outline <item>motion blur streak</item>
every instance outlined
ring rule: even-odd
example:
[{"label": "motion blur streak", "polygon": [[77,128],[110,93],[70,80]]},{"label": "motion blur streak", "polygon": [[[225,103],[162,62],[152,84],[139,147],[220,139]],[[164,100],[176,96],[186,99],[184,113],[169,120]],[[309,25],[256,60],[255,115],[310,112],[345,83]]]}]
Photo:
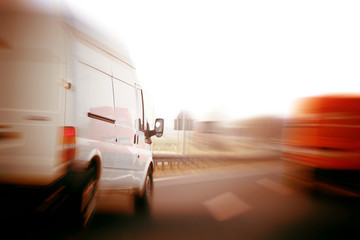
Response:
[{"label": "motion blur streak", "polygon": [[[84,32],[92,31],[75,25],[75,19],[64,20],[60,16],[70,14],[62,8],[59,1],[24,1],[25,5],[17,6],[18,1],[0,1],[0,165],[0,191],[1,227],[14,238],[23,233],[28,238],[63,239],[311,239],[342,239],[358,233],[360,210],[358,200],[360,177],[360,95],[328,95],[303,98],[294,106],[292,115],[288,118],[268,115],[236,120],[218,120],[223,117],[218,113],[207,121],[195,119],[190,112],[181,111],[170,128],[165,128],[163,139],[151,139],[151,134],[162,136],[164,120],[156,119],[154,124],[159,130],[150,130],[147,118],[150,107],[145,110],[142,90],[135,80],[133,64],[123,51],[109,51],[108,40],[93,32],[99,41]],[[72,221],[81,220],[81,226],[67,226]],[[55,10],[55,19],[49,16],[50,9]],[[263,104],[264,100],[258,94],[253,94]],[[65,101],[82,100],[74,105]],[[138,210],[140,203],[146,208]],[[81,88],[81,79],[85,86]]]},{"label": "motion blur streak", "polygon": [[132,200],[137,213],[149,212],[153,188],[153,170],[154,166],[151,149],[152,137],[159,137],[163,136],[164,122],[162,118],[153,119],[152,108],[147,100],[146,90],[141,85],[136,76],[136,70],[124,47],[68,10],[61,1],[23,0],[7,1],[0,2],[0,77],[1,81],[0,96],[0,186],[2,195],[0,206],[5,218],[10,218],[12,223],[17,223],[19,219],[41,215],[40,219],[54,219],[57,225],[84,229],[90,224],[95,211],[97,195],[102,198],[109,192],[124,193]]},{"label": "motion blur streak", "polygon": [[188,111],[182,111],[174,121],[174,129],[167,129],[165,138],[154,140],[154,153],[159,153],[163,154],[189,156],[195,157],[210,156],[216,157],[220,156],[233,157],[238,157],[254,151],[280,150],[284,118],[275,116],[260,116],[251,118],[235,120],[214,120],[202,121],[196,120]]},{"label": "motion blur streak", "polygon": [[317,96],[300,99],[294,106],[292,117],[287,120],[284,127],[284,159],[290,163],[301,166],[309,173],[303,176],[310,176],[309,181],[320,181],[351,190],[359,193],[360,175],[360,95],[325,95],[323,96]]}]

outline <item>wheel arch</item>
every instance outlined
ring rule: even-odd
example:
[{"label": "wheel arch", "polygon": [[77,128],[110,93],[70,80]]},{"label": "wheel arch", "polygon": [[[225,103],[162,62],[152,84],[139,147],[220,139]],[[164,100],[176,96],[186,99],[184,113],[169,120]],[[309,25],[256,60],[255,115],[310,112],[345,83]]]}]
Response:
[{"label": "wheel arch", "polygon": [[96,175],[96,179],[99,180],[101,175],[101,159],[99,155],[94,155],[91,159],[89,163],[88,168],[89,170],[93,168],[95,169]]},{"label": "wheel arch", "polygon": [[153,181],[154,163],[151,158],[151,160],[147,165],[145,169],[147,170],[145,171],[144,172],[144,173],[141,183],[138,193],[138,194],[142,196],[144,192],[145,186],[146,177],[149,171],[150,171],[152,176],[151,177],[152,179],[151,180]]}]

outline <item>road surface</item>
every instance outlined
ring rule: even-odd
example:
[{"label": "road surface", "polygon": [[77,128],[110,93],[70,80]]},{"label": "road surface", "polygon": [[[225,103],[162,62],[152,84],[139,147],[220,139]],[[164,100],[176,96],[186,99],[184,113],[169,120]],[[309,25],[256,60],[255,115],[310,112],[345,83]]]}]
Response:
[{"label": "road surface", "polygon": [[[220,167],[166,175],[159,174],[154,181],[154,196],[152,213],[151,217],[133,215],[131,202],[128,197],[120,194],[114,196],[111,200],[101,201],[89,229],[79,232],[53,227],[51,223],[36,225],[29,224],[25,229],[31,236],[58,239],[223,239],[340,239],[359,238],[360,216],[359,198],[325,192],[311,191],[306,188],[300,187],[285,178],[288,172],[280,158],[265,158]],[[25,231],[22,225],[18,231]]]}]

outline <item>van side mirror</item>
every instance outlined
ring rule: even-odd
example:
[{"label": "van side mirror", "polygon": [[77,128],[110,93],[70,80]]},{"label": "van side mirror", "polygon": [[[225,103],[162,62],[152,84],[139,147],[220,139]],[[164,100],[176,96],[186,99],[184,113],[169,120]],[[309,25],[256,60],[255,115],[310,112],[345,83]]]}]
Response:
[{"label": "van side mirror", "polygon": [[161,137],[163,135],[164,127],[164,119],[158,118],[155,120],[155,124],[154,129],[156,137]]},{"label": "van side mirror", "polygon": [[147,129],[145,131],[146,138],[150,138],[155,135],[157,136],[155,137],[161,137],[163,135],[164,127],[164,119],[158,118],[155,121],[154,128],[153,130],[149,130],[148,126]]}]

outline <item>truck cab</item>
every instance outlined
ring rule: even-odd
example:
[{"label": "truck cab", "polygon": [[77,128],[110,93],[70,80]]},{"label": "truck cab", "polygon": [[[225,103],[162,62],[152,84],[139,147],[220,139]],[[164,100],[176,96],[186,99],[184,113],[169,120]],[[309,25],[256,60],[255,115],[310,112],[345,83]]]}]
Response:
[{"label": "truck cab", "polygon": [[283,156],[286,161],[308,171],[304,175],[299,177],[309,176],[308,181],[326,183],[330,185],[355,191],[360,191],[357,186],[360,182],[360,95],[338,94],[316,96],[299,99],[293,108],[292,116],[286,122],[283,133],[284,152]]}]

